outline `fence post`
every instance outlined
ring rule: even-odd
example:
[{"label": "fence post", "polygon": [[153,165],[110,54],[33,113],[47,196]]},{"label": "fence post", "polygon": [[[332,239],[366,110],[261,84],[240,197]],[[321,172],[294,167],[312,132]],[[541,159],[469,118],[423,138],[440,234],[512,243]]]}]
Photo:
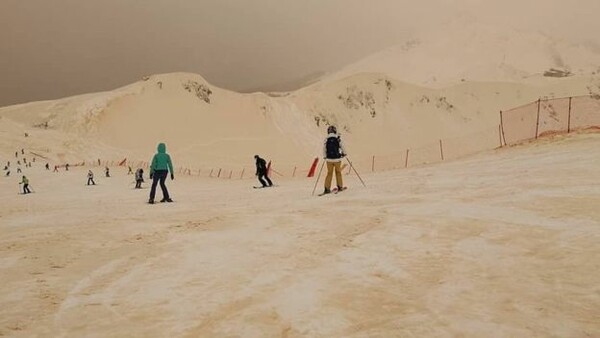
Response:
[{"label": "fence post", "polygon": [[220,178],[220,175],[222,170],[220,167],[217,175],[217,178]]},{"label": "fence post", "polygon": [[441,160],[443,161],[444,159],[443,146],[441,138],[439,141],[440,148]]},{"label": "fence post", "polygon": [[243,179],[244,174],[245,170],[245,168],[244,166],[240,176],[240,179]]},{"label": "fence post", "polygon": [[408,168],[409,151],[409,150],[408,148],[406,151],[405,166],[405,168]]},{"label": "fence post", "polygon": [[506,146],[507,145],[505,137],[503,122],[503,113],[504,112],[500,111],[500,120],[501,132],[501,136],[504,142],[504,146]]},{"label": "fence post", "polygon": [[293,177],[295,177],[296,172],[297,168],[296,165],[293,170],[292,178]]},{"label": "fence post", "polygon": [[572,102],[572,97],[569,97],[569,102],[568,119],[568,127],[567,132],[570,133],[571,127],[571,120]]},{"label": "fence post", "polygon": [[537,112],[536,130],[536,134],[535,136],[536,140],[538,137],[539,127],[540,111],[541,99],[542,98],[538,99]]},{"label": "fence post", "polygon": [[372,156],[372,172],[374,172],[375,164],[375,156]]}]

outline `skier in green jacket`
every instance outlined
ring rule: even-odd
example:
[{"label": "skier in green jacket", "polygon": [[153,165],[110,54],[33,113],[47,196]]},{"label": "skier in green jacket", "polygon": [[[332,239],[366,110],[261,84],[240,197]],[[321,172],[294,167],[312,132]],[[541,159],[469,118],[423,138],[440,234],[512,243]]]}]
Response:
[{"label": "skier in green jacket", "polygon": [[172,180],[174,179],[173,168],[170,156],[166,152],[166,146],[164,143],[160,143],[157,148],[157,152],[153,158],[150,167],[150,178],[153,180],[149,200],[149,204],[154,204],[154,200],[156,192],[156,187],[159,181],[163,195],[161,202],[173,202],[169,195],[165,182],[166,179],[169,172]]}]

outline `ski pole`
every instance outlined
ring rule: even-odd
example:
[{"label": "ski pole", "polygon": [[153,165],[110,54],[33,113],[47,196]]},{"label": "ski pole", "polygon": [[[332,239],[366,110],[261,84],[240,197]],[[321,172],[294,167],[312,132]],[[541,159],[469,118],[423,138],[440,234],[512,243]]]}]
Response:
[{"label": "ski pole", "polygon": [[366,187],[365,183],[364,182],[357,171],[352,164],[352,163],[346,155],[346,160],[347,160],[350,166],[357,176],[361,182],[364,187]]},{"label": "ski pole", "polygon": [[319,171],[319,173],[313,189],[312,193],[313,197],[316,190],[316,186],[317,188],[318,182],[319,181],[325,162],[325,160],[323,160],[323,162]]}]

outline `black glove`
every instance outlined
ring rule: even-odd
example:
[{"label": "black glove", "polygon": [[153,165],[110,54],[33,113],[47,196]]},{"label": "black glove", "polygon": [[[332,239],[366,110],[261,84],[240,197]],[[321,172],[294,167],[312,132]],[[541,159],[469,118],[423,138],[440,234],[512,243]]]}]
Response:
[{"label": "black glove", "polygon": [[152,181],[153,177],[153,173],[150,173],[149,177]]},{"label": "black glove", "polygon": [[171,180],[174,180],[174,175],[175,174],[171,173]]}]

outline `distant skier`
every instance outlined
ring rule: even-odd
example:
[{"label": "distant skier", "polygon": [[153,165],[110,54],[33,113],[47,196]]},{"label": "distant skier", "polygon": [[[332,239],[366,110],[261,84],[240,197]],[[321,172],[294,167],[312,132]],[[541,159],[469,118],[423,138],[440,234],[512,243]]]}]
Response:
[{"label": "distant skier", "polygon": [[24,149],[21,149],[21,154],[24,154]]},{"label": "distant skier", "polygon": [[256,175],[263,188],[268,187],[266,186],[271,187],[274,185],[268,176],[268,171],[266,161],[257,155],[254,156],[254,157],[256,161]]},{"label": "distant skier", "polygon": [[160,202],[173,202],[169,195],[165,182],[168,174],[170,171],[171,180],[174,180],[173,167],[170,156],[166,152],[166,146],[164,143],[160,143],[157,148],[157,152],[152,159],[150,167],[150,178],[153,180],[149,198],[149,203],[153,205],[156,192],[156,185],[160,182],[163,198]]},{"label": "distant skier", "polygon": [[53,172],[58,172],[58,166],[56,165],[55,164]]},{"label": "distant skier", "polygon": [[110,171],[109,167],[105,167],[105,175],[106,177],[110,177]]},{"label": "distant skier", "polygon": [[128,166],[128,171],[127,175],[133,174],[132,167],[130,166]]},{"label": "distant skier", "polygon": [[20,167],[17,168],[17,173],[22,173],[22,171]]},{"label": "distant skier", "polygon": [[92,185],[96,185],[94,179],[94,175],[92,171],[90,169],[88,172],[87,178],[88,176],[87,184],[89,186],[91,182]]},{"label": "distant skier", "polygon": [[136,184],[135,188],[137,189],[141,189],[142,188],[141,185],[144,181],[143,176],[143,169],[140,168],[136,170],[135,176]]},{"label": "distant skier", "polygon": [[11,171],[9,170],[7,170],[5,176],[8,177],[10,176]]},{"label": "distant skier", "polygon": [[333,177],[333,173],[335,172],[338,191],[344,190],[341,167],[342,158],[346,156],[341,137],[337,134],[337,130],[335,126],[329,126],[327,130],[328,135],[324,143],[324,156],[327,166],[327,175],[325,181],[324,191],[323,194],[331,193],[331,185]]},{"label": "distant skier", "polygon": [[26,194],[31,193],[31,192],[29,188],[29,181],[25,175],[24,177],[23,175],[22,180],[19,184],[23,184],[23,194]]},{"label": "distant skier", "polygon": [[18,152],[19,151],[15,152],[15,158],[18,158]]},{"label": "distant skier", "polygon": [[50,170],[49,163],[45,163],[47,164],[45,166],[46,170]]},{"label": "distant skier", "polygon": [[68,162],[65,166],[65,170],[68,171],[69,171],[69,166]]}]

